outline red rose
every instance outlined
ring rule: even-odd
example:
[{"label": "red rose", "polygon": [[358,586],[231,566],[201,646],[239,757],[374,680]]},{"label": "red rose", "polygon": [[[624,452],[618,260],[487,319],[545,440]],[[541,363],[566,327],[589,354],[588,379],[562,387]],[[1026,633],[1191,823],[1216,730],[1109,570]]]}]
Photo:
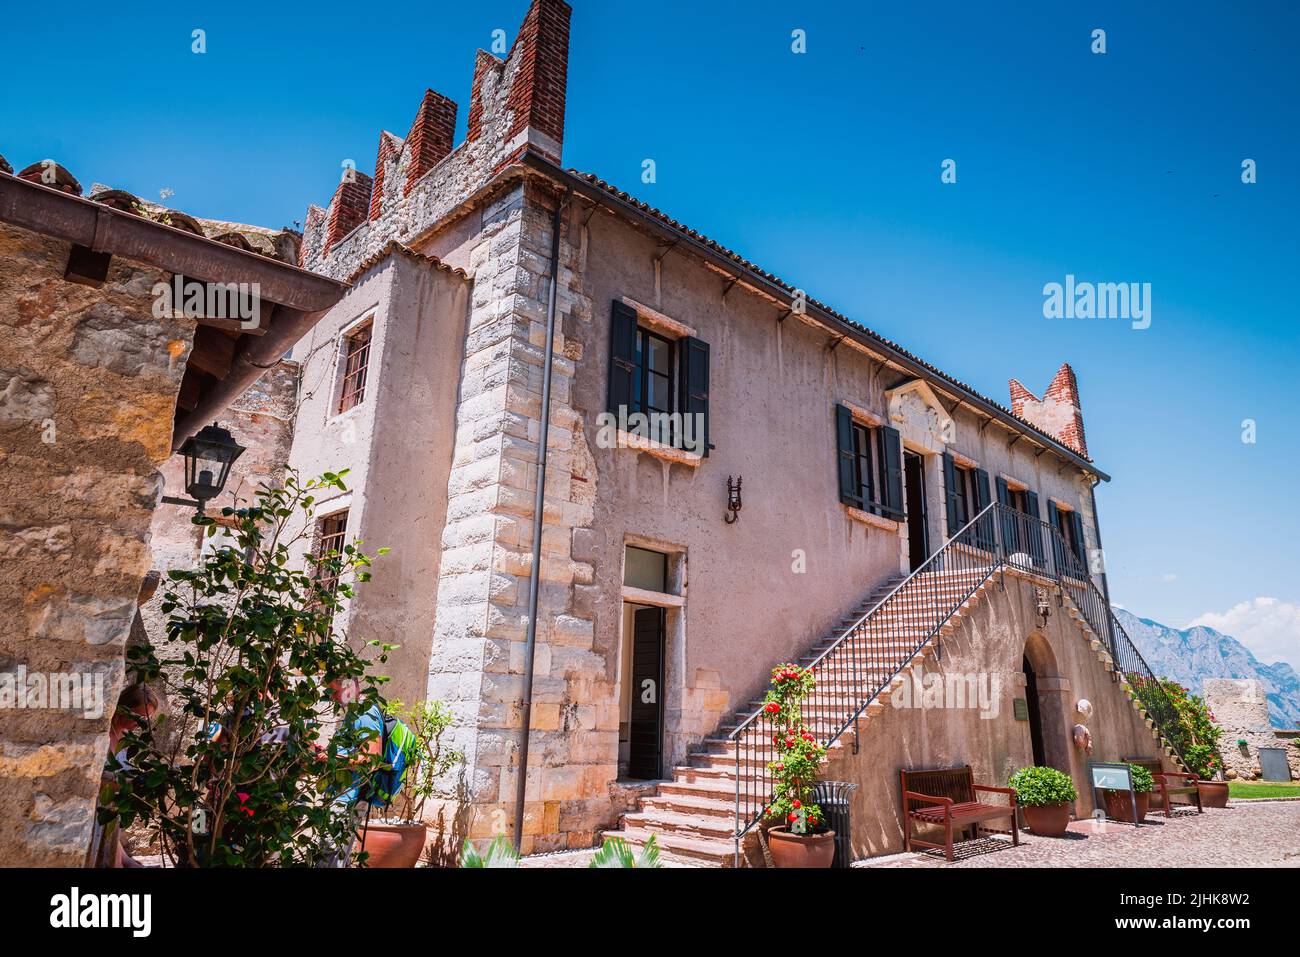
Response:
[{"label": "red rose", "polygon": [[792,823],[798,821],[798,816],[793,812],[788,815],[788,820]]},{"label": "red rose", "polygon": [[800,801],[796,799],[792,801],[792,807],[798,810],[802,806]]},{"label": "red rose", "polygon": [[776,714],[780,712],[780,705],[775,702],[770,702],[764,706],[764,711],[769,714]]},{"label": "red rose", "polygon": [[788,747],[792,747],[795,742],[795,738],[792,736],[787,736],[785,740],[785,745]]}]

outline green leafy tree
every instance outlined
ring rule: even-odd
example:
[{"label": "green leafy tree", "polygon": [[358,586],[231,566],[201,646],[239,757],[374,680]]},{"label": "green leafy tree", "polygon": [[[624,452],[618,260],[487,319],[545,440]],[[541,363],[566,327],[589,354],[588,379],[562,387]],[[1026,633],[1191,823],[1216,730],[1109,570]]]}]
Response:
[{"label": "green leafy tree", "polygon": [[[347,844],[355,825],[344,793],[382,767],[382,756],[367,753],[362,733],[351,727],[351,720],[381,700],[380,678],[369,675],[370,661],[333,626],[337,611],[354,593],[354,585],[369,580],[371,560],[352,543],[335,552],[310,556],[305,568],[298,559],[310,544],[315,504],[320,493],[346,490],[342,472],[303,482],[291,471],[280,487],[257,489],[254,506],[194,517],[214,545],[194,570],[169,571],[162,603],[167,639],[158,647],[150,640],[132,648],[127,659],[139,680],[165,683],[179,725],[169,747],[159,729],[146,724],[123,736],[126,766],[118,768],[119,786],[104,816],[118,815],[124,828],[139,819],[157,831],[164,853],[179,866],[311,866]],[[345,704],[330,689],[333,681],[359,689],[357,700]],[[368,641],[382,663],[391,647]],[[222,545],[216,535],[223,528],[229,539]]]},{"label": "green leafy tree", "polygon": [[803,722],[802,705],[815,686],[813,669],[804,669],[790,662],[773,668],[771,685],[765,696],[763,712],[772,731],[772,741],[778,757],[767,765],[774,779],[773,798],[764,811],[769,820],[786,824],[792,834],[809,834],[824,823],[823,812],[811,799],[825,751]]}]

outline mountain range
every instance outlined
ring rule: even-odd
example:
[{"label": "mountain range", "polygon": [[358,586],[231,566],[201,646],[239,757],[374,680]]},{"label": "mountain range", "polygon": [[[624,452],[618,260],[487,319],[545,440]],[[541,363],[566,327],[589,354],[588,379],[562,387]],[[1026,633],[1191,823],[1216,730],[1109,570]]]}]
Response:
[{"label": "mountain range", "polygon": [[1279,729],[1300,727],[1300,675],[1286,662],[1264,665],[1238,640],[1208,627],[1198,626],[1180,630],[1149,619],[1137,617],[1126,609],[1115,607],[1116,616],[1154,672],[1159,676],[1172,678],[1199,695],[1205,678],[1254,678],[1260,681],[1266,693],[1271,724]]}]

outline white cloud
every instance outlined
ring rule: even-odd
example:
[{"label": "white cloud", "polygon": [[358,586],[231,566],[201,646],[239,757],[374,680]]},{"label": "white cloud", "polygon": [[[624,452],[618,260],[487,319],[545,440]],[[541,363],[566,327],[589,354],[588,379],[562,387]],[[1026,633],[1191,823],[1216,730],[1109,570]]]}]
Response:
[{"label": "white cloud", "polygon": [[1235,638],[1252,651],[1262,662],[1269,664],[1281,659],[1300,670],[1300,605],[1281,601],[1270,597],[1259,597],[1234,606],[1224,613],[1206,612],[1191,622],[1188,627],[1207,626]]},{"label": "white cloud", "polygon": [[1162,576],[1162,581],[1165,583],[1172,583],[1176,581],[1178,577],[1176,573],[1168,573]]}]

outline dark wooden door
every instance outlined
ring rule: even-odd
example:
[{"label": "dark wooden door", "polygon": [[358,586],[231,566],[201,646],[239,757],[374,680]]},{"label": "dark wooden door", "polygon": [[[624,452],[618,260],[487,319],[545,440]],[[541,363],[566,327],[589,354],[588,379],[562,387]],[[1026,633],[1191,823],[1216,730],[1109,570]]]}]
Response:
[{"label": "dark wooden door", "polygon": [[924,477],[924,464],[921,456],[910,452],[905,452],[904,461],[906,488],[906,508],[908,528],[910,567],[914,571],[922,565],[928,557],[928,534]]},{"label": "dark wooden door", "polygon": [[1021,662],[1026,679],[1026,701],[1031,740],[1031,746],[1034,765],[1041,767],[1046,766],[1044,741],[1039,698],[1035,673],[1028,658],[1024,657]]},{"label": "dark wooden door", "polygon": [[655,780],[663,777],[662,757],[663,685],[665,649],[665,610],[660,607],[635,610],[632,649],[632,698],[629,731],[630,748],[628,774],[633,779]]}]

